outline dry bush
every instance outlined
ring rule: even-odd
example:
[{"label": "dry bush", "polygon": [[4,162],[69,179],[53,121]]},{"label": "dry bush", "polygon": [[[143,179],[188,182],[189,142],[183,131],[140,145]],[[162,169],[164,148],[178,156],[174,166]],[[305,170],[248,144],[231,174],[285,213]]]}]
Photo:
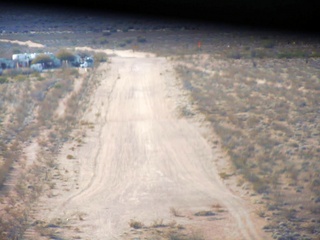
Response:
[{"label": "dry bush", "polygon": [[163,219],[157,219],[156,221],[155,219],[151,225],[152,227],[157,228],[161,228],[169,226],[168,225],[163,223]]},{"label": "dry bush", "polygon": [[183,216],[180,211],[173,207],[171,207],[170,210],[170,212],[173,216],[178,217],[182,217]]},{"label": "dry bush", "polygon": [[189,234],[184,234],[180,232],[176,231],[173,230],[168,233],[166,237],[170,240],[204,240],[204,238],[201,232],[197,231],[193,231]]},{"label": "dry bush", "polygon": [[141,222],[136,220],[131,219],[129,223],[129,226],[135,229],[139,229],[143,227],[145,225]]},{"label": "dry bush", "polygon": [[198,216],[214,216],[215,214],[215,213],[209,210],[204,210],[197,212],[193,215]]}]

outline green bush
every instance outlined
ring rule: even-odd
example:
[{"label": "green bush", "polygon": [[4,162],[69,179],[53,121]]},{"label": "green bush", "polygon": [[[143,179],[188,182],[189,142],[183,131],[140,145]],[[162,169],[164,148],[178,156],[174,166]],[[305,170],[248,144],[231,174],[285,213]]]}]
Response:
[{"label": "green bush", "polygon": [[56,55],[56,57],[62,61],[73,61],[75,59],[75,55],[69,51],[65,49],[61,49]]},{"label": "green bush", "polygon": [[44,64],[48,64],[52,62],[52,60],[50,56],[45,54],[41,54],[37,56],[32,62],[32,64],[42,63]]},{"label": "green bush", "polygon": [[106,53],[102,52],[98,52],[94,54],[94,61],[98,63],[102,62],[106,62],[108,60],[107,55]]}]

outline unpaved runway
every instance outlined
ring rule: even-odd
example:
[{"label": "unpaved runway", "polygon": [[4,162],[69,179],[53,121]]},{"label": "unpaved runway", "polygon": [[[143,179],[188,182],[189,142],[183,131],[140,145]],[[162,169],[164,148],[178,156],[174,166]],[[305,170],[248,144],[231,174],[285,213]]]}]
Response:
[{"label": "unpaved runway", "polygon": [[[67,161],[65,156],[70,152],[70,145],[65,147],[61,155],[60,164],[69,170],[68,182],[76,181],[68,191],[61,192],[55,197],[47,201],[44,219],[61,218],[78,227],[80,231],[75,235],[80,235],[82,239],[129,239],[122,233],[130,231],[129,222],[131,218],[148,225],[159,218],[165,221],[174,220],[184,225],[206,226],[206,236],[210,235],[209,239],[265,239],[259,229],[253,224],[251,210],[242,199],[232,194],[221,181],[212,163],[216,157],[209,145],[200,133],[198,127],[173,113],[175,99],[169,98],[167,85],[168,81],[175,81],[174,73],[165,58],[149,57],[132,53],[111,58],[110,70],[103,70],[107,64],[101,66],[101,84],[92,98],[92,107],[83,120],[95,123],[94,131],[88,131],[84,144],[72,153],[75,157],[74,161]],[[212,205],[218,203],[226,209],[221,220],[211,221],[182,217],[178,218],[169,213],[172,207],[178,210],[184,215],[192,214],[200,210],[210,210]],[[82,216],[80,222],[75,216]]]}]

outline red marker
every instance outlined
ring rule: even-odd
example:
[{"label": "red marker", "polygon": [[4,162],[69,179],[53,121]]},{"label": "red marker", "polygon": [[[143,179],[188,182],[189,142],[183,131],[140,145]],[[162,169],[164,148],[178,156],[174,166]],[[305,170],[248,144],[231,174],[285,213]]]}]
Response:
[{"label": "red marker", "polygon": [[200,40],[198,43],[198,48],[200,49],[202,44]]}]

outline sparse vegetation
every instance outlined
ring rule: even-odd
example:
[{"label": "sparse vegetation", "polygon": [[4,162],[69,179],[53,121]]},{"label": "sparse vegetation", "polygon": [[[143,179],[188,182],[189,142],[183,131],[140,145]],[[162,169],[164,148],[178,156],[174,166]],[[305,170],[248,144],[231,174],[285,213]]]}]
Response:
[{"label": "sparse vegetation", "polygon": [[[268,208],[257,212],[258,215],[264,217],[274,213],[273,221],[295,222],[295,226],[289,224],[287,228],[298,230],[303,218],[316,218],[317,210],[307,212],[297,206],[302,205],[315,206],[309,196],[319,197],[319,191],[316,176],[320,168],[318,160],[320,153],[316,150],[319,142],[317,125],[319,121],[316,112],[320,103],[318,98],[320,73],[316,65],[320,60],[316,58],[305,60],[310,50],[297,46],[286,53],[281,46],[281,42],[269,39],[261,42],[264,49],[258,49],[253,52],[252,48],[231,48],[225,51],[227,58],[211,56],[191,55],[187,57],[176,57],[177,66],[176,71],[185,88],[190,93],[193,102],[198,103],[195,110],[203,113],[220,139],[221,144],[233,163],[235,175],[230,175],[225,172],[220,172],[220,177],[226,180],[240,174],[250,184],[253,191],[265,197]],[[255,64],[249,58],[254,58]]]},{"label": "sparse vegetation", "polygon": [[[30,220],[34,217],[30,213],[38,197],[45,192],[49,192],[55,188],[55,183],[51,182],[53,174],[57,169],[57,164],[55,160],[59,147],[68,138],[71,131],[77,123],[77,117],[83,113],[83,109],[86,105],[79,106],[89,96],[90,92],[93,88],[95,81],[89,81],[90,74],[82,80],[82,84],[79,91],[73,93],[70,98],[66,99],[66,106],[65,113],[58,117],[54,113],[58,107],[61,100],[67,96],[73,89],[73,85],[74,79],[80,77],[79,72],[75,69],[62,69],[61,71],[49,72],[42,75],[46,76],[41,78],[39,82],[39,73],[36,75],[5,75],[6,80],[4,84],[0,85],[0,109],[2,113],[0,116],[1,121],[0,128],[0,182],[2,189],[5,188],[5,192],[3,192],[0,204],[0,210],[2,213],[0,219],[0,225],[1,239],[22,239],[25,231],[30,227]],[[25,143],[30,143],[35,140],[39,133],[40,128],[42,132],[42,140],[39,140],[40,149],[32,164],[27,161],[22,150]],[[38,225],[33,228],[44,236],[59,237],[51,225]],[[9,178],[11,188],[5,184],[8,179],[13,171],[19,171],[19,177],[13,181]],[[17,76],[23,77],[23,81],[17,80]],[[73,159],[73,155],[67,155],[67,159]]]}]

